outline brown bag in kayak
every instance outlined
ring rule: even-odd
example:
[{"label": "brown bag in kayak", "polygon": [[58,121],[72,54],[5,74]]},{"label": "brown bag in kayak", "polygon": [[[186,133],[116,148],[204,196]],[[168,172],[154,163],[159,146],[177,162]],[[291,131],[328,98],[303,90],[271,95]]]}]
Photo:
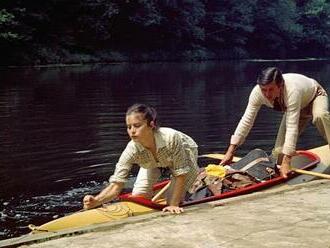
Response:
[{"label": "brown bag in kayak", "polygon": [[244,187],[258,183],[259,181],[250,175],[246,172],[238,171],[229,172],[224,178],[211,175],[207,175],[203,168],[197,177],[194,183],[188,192],[191,194],[194,194],[206,188],[211,192],[207,193],[213,195],[220,194],[232,190]]}]

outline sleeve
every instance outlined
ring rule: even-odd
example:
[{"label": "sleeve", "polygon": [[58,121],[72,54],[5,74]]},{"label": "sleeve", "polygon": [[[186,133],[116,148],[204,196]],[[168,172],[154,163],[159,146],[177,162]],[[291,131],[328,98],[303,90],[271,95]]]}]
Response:
[{"label": "sleeve", "polygon": [[109,178],[109,181],[110,183],[115,182],[126,183],[130,172],[133,165],[134,155],[134,150],[132,146],[128,144],[124,151],[122,153],[120,157],[118,162],[117,162],[114,174]]},{"label": "sleeve", "polygon": [[192,162],[189,154],[190,154],[188,150],[190,148],[184,146],[184,141],[180,138],[179,134],[175,134],[173,138],[173,142],[172,146],[173,152],[173,167],[171,168],[170,169],[173,175],[174,176],[178,176],[186,174],[190,171],[190,165]]},{"label": "sleeve", "polygon": [[240,145],[244,143],[245,139],[249,133],[254,123],[256,117],[262,105],[260,93],[259,95],[257,85],[252,91],[250,95],[248,104],[246,109],[234,133],[231,137],[230,144],[236,145]]},{"label": "sleeve", "polygon": [[288,102],[286,116],[286,128],[285,139],[282,152],[283,153],[287,155],[292,155],[295,153],[297,140],[298,139],[299,129],[299,124],[301,105],[301,98],[298,91],[294,91],[293,93],[288,96]]}]

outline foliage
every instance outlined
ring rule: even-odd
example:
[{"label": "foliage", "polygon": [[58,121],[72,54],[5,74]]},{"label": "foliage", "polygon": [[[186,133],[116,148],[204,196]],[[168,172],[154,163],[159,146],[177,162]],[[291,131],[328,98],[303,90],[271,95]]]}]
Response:
[{"label": "foliage", "polygon": [[248,35],[252,33],[255,29],[253,25],[253,12],[255,11],[255,7],[256,0],[236,1],[217,0],[213,1],[208,1],[207,10],[207,17],[206,22],[208,42],[211,46],[218,47],[216,46],[225,47],[241,47],[245,45],[248,39]]},{"label": "foliage", "polygon": [[[255,31],[249,38],[249,48],[255,53],[264,55],[264,57],[284,57],[289,52],[295,51],[295,46],[297,37],[301,36],[302,28],[297,22],[298,15],[297,12],[297,8],[294,1],[286,0],[276,0],[272,1],[262,0],[258,0],[257,3],[254,23]],[[254,45],[258,43],[258,46]]]},{"label": "foliage", "polygon": [[330,56],[330,3],[326,0],[303,0],[299,1],[285,0],[251,0],[239,1],[217,0],[55,0],[42,1],[1,0],[0,5],[0,40],[1,64],[9,64],[30,63],[28,64],[79,62],[83,63],[99,61],[142,60],[164,60],[181,59],[196,60],[230,58],[277,58],[315,56]]},{"label": "foliage", "polygon": [[1,9],[0,12],[0,41],[9,41],[16,40],[21,38],[19,34],[17,33],[15,29],[17,25],[17,23],[15,20],[15,16],[11,13],[10,13],[5,9]]},{"label": "foliage", "polygon": [[303,48],[307,46],[310,48],[308,50],[315,55],[328,54],[329,56],[330,48],[330,5],[329,1],[323,0],[308,0],[301,8],[301,13],[299,21],[303,28],[303,41],[301,45],[301,49],[305,49]]}]

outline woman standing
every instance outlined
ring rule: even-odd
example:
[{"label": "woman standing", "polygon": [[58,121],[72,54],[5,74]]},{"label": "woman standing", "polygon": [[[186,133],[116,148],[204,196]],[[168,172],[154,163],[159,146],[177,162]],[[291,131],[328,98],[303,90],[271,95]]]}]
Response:
[{"label": "woman standing", "polygon": [[171,186],[169,190],[167,200],[168,206],[163,209],[164,212],[168,211],[172,213],[180,213],[184,210],[178,206],[184,197],[186,192],[193,183],[198,174],[197,157],[198,156],[197,145],[192,138],[183,133],[173,129],[157,126],[157,114],[154,108],[143,104],[135,104],[126,111],[126,119],[127,131],[131,139],[120,157],[113,175],[109,179],[110,185],[103,190],[96,196],[86,195],[83,200],[84,208],[86,209],[93,208],[116,198],[120,193],[123,188],[133,164],[137,164],[141,167],[138,174],[132,193],[132,195],[137,195],[149,198],[152,196],[152,187],[157,181],[160,176],[160,172],[159,167],[166,167],[170,169],[172,175],[171,182]]}]

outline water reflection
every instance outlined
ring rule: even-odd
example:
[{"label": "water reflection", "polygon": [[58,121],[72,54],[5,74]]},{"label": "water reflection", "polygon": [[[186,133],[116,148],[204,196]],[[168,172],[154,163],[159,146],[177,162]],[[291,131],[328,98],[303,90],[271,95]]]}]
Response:
[{"label": "water reflection", "polygon": [[[329,91],[330,65],[327,61],[271,62],[247,62],[168,63],[99,65],[72,67],[1,69],[0,102],[0,206],[0,238],[6,238],[27,232],[26,225],[30,223],[39,224],[45,221],[79,209],[82,196],[87,193],[97,192],[112,173],[116,162],[128,139],[125,128],[124,115],[127,107],[136,102],[148,103],[156,107],[159,113],[161,125],[168,126],[181,130],[194,138],[200,146],[200,153],[223,152],[245,108],[250,91],[254,85],[257,73],[264,67],[276,65],[286,71],[303,73],[319,80]],[[239,155],[245,154],[251,149],[258,147],[268,150],[272,148],[281,116],[278,113],[262,109],[257,119],[256,124],[244,146],[239,151]],[[316,131],[310,128],[299,141],[299,147],[303,148],[323,144],[322,138],[315,139]],[[131,176],[135,175],[136,169]]]}]

